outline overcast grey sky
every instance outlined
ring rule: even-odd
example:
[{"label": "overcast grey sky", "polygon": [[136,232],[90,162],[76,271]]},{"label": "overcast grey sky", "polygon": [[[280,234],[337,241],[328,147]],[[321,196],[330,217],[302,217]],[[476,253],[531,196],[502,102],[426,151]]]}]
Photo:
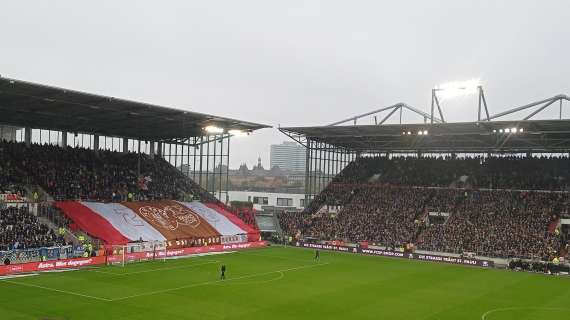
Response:
[{"label": "overcast grey sky", "polygon": [[[492,113],[561,93],[570,93],[570,0],[516,1],[379,1],[273,1],[269,0],[213,1],[51,1],[0,0],[0,75],[9,77],[257,122],[278,126],[321,125],[402,101],[427,111],[432,87],[443,82],[478,78],[482,80]],[[232,168],[245,161],[251,166],[260,154],[267,168],[269,160],[269,145],[287,139],[275,129],[265,129],[251,136],[238,139],[232,145]],[[447,121],[470,121],[476,118],[476,97],[463,97],[443,102]]]}]

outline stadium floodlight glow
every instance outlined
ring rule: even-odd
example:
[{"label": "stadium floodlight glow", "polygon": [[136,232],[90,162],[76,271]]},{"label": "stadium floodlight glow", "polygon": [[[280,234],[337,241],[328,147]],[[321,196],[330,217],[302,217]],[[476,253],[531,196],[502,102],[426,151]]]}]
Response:
[{"label": "stadium floodlight glow", "polygon": [[426,130],[424,130],[423,133],[423,135],[428,135],[428,131]]},{"label": "stadium floodlight glow", "polygon": [[409,135],[411,135],[411,132],[409,131],[406,133]]},{"label": "stadium floodlight glow", "polygon": [[503,129],[500,129],[499,132],[502,133],[503,133]]},{"label": "stadium floodlight glow", "polygon": [[450,98],[455,97],[461,95],[466,95],[475,94],[481,85],[480,79],[469,79],[471,80],[451,82],[442,84],[435,87],[434,90],[438,91],[438,95],[444,98]]},{"label": "stadium floodlight glow", "polygon": [[516,133],[517,132],[517,128],[512,128],[511,131],[511,133]]},{"label": "stadium floodlight glow", "polygon": [[224,129],[222,128],[211,125],[205,127],[204,130],[209,133],[223,133]]},{"label": "stadium floodlight glow", "polygon": [[241,130],[235,129],[231,129],[233,130],[229,130],[228,133],[234,136],[246,136],[249,134],[246,132]]},{"label": "stadium floodlight glow", "polygon": [[524,130],[523,128],[520,128],[519,131],[520,132],[522,133]]},{"label": "stadium floodlight glow", "polygon": [[418,133],[418,135],[423,135],[423,131],[419,130]]},{"label": "stadium floodlight glow", "polygon": [[493,133],[496,133],[498,131],[495,129],[494,128]]},{"label": "stadium floodlight glow", "polygon": [[507,127],[504,131],[507,133],[510,133],[510,129],[508,128]]}]

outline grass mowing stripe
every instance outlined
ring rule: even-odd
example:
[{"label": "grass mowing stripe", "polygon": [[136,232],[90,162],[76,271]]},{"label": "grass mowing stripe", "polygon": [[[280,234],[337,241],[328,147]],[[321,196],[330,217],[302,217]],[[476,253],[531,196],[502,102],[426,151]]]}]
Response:
[{"label": "grass mowing stripe", "polygon": [[9,280],[3,280],[2,282],[28,287],[30,287],[42,289],[55,292],[67,294],[81,297],[93,299],[101,301],[109,302],[113,301],[110,299],[88,295],[75,292],[62,290],[53,288],[46,287],[37,285],[18,282],[13,281]]},{"label": "grass mowing stripe", "polygon": [[220,283],[220,282],[237,280],[250,278],[275,273],[292,271],[310,268],[318,266],[323,266],[331,264],[329,263],[320,263],[322,264],[307,265],[291,268],[285,269],[253,274],[222,280],[209,281],[200,283],[191,284],[174,288],[160,290],[139,294],[118,298],[111,300],[112,301],[119,301],[134,298],[164,293],[180,290],[184,289],[212,284]]}]

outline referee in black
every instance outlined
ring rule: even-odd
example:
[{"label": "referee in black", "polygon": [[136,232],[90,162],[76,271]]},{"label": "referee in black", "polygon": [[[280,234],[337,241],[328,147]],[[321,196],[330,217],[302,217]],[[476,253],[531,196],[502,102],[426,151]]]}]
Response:
[{"label": "referee in black", "polygon": [[315,255],[314,259],[315,261],[319,261],[320,257],[320,253],[318,249],[315,250]]},{"label": "referee in black", "polygon": [[221,272],[220,276],[220,280],[225,280],[225,276],[226,268],[225,264],[222,264],[220,271]]}]

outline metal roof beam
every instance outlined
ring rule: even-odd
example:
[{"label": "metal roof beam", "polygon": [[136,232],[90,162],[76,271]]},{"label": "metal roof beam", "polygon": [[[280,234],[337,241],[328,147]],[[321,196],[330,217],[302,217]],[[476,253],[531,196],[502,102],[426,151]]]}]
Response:
[{"label": "metal roof beam", "polygon": [[569,96],[563,95],[562,94],[550,98],[535,102],[518,107],[490,116],[483,120],[490,120],[494,119],[520,111],[539,105],[560,99],[570,100]]}]

